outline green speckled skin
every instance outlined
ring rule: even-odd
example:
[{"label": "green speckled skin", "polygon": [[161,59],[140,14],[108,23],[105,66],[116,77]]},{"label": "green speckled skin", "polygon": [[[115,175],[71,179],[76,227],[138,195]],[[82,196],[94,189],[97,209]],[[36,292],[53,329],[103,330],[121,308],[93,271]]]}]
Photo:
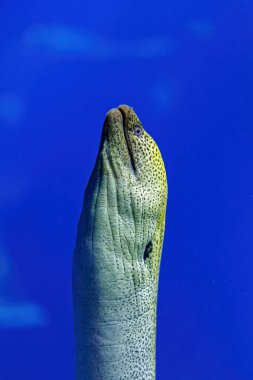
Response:
[{"label": "green speckled skin", "polygon": [[167,183],[164,165],[159,149],[154,141],[143,128],[133,109],[124,105],[108,112],[104,124],[101,141],[96,163],[85,191],[83,208],[78,226],[76,245],[73,260],[73,293],[75,348],[75,380],[155,380],[156,312],[159,270],[164,232],[167,197]]}]

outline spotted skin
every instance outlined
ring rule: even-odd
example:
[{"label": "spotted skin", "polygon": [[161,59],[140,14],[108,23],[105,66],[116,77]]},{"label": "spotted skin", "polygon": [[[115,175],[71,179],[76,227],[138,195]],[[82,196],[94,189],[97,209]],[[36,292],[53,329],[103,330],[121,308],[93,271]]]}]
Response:
[{"label": "spotted skin", "polygon": [[104,124],[98,156],[84,195],[83,207],[78,226],[76,245],[73,260],[73,294],[75,345],[75,380],[155,380],[156,311],[158,280],[161,255],[163,241],[167,198],[167,183],[164,165],[159,149],[154,141],[143,128],[137,116],[131,107],[123,105],[108,112]]}]

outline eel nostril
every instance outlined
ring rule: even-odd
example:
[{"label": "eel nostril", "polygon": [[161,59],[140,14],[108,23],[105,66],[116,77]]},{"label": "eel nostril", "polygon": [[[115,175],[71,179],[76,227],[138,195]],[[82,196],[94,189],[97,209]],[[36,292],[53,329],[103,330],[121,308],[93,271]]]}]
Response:
[{"label": "eel nostril", "polygon": [[150,257],[152,251],[153,245],[151,240],[147,245],[144,252],[143,257],[145,263],[146,259]]}]

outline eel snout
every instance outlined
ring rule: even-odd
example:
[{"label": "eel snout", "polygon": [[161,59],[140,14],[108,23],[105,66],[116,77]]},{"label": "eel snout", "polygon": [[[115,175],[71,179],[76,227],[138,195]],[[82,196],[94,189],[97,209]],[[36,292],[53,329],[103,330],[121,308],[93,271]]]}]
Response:
[{"label": "eel snout", "polygon": [[136,166],[134,160],[133,151],[130,140],[129,135],[129,130],[128,126],[129,122],[129,115],[132,109],[132,108],[127,105],[121,105],[117,108],[114,108],[109,111],[106,116],[105,121],[105,128],[104,135],[107,135],[109,129],[112,131],[110,132],[114,134],[118,133],[118,129],[120,128],[123,132],[124,133],[119,135],[124,139],[124,144],[126,145],[128,153],[130,160],[130,164],[132,168],[134,174],[136,170]]}]

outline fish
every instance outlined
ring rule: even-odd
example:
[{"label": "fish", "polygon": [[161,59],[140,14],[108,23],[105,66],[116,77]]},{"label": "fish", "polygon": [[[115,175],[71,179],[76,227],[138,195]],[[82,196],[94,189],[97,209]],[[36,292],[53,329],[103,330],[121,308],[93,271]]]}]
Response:
[{"label": "fish", "polygon": [[96,162],[84,193],[83,207],[78,224],[76,242],[73,258],[73,270],[72,281],[75,352],[74,356],[75,368],[75,380],[120,380],[140,379],[155,380],[156,334],[156,316],[159,273],[164,235],[168,189],[166,172],[163,160],[157,144],[144,128],[134,110],[126,104],[110,110],[106,115]]}]

